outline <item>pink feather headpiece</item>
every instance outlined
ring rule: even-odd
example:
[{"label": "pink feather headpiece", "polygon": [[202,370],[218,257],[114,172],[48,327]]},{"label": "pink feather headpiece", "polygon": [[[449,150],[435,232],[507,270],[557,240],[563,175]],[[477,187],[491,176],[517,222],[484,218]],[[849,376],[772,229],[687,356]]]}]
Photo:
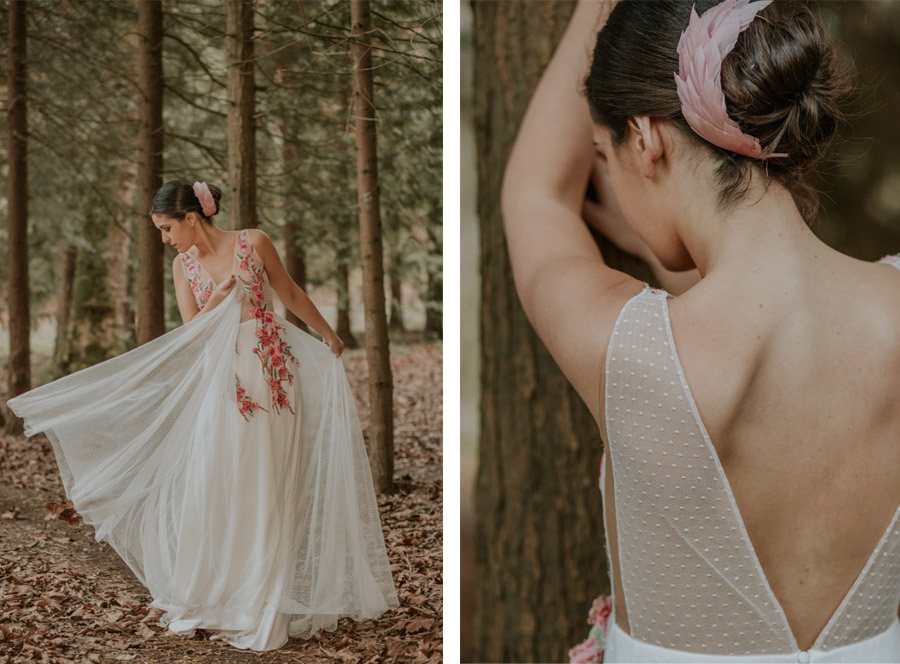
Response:
[{"label": "pink feather headpiece", "polygon": [[212,194],[208,186],[205,182],[193,182],[193,190],[197,198],[200,203],[203,214],[207,217],[213,217],[216,213],[216,205]]},{"label": "pink feather headpiece", "polygon": [[747,28],[757,13],[770,4],[773,0],[725,0],[699,16],[693,6],[688,26],[682,33],[678,43],[679,71],[674,74],[678,94],[685,119],[696,133],[714,145],[744,155],[761,159],[788,156],[788,153],[764,153],[757,138],[742,132],[738,124],[728,116],[725,99],[721,84],[721,68],[725,57],[735,46],[739,33]]}]

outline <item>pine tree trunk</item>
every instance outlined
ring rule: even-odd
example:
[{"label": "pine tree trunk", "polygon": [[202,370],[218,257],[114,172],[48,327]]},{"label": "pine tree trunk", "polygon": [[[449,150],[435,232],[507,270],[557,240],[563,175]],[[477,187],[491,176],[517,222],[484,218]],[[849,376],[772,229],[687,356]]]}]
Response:
[{"label": "pine tree trunk", "polygon": [[[339,255],[337,270],[337,325],[335,331],[349,349],[356,348],[360,345],[352,332],[350,311],[351,307],[349,276],[349,268],[346,255]],[[344,254],[345,250],[338,253]]]},{"label": "pine tree trunk", "polygon": [[361,256],[363,271],[363,287],[370,403],[370,419],[368,429],[369,456],[375,485],[380,494],[393,492],[393,390],[389,351],[385,305],[384,274],[377,161],[377,145],[372,70],[371,43],[371,9],[368,0],[351,0],[351,21],[354,101],[353,111],[357,149],[357,189],[359,205]]},{"label": "pine tree trunk", "polygon": [[71,314],[73,305],[75,272],[78,255],[77,246],[69,244],[64,247],[60,285],[60,295],[57,302],[56,329],[56,336],[53,360],[55,375],[64,375],[70,373],[69,367],[70,359],[70,343]]},{"label": "pine tree trunk", "polygon": [[[7,73],[8,97],[8,175],[7,179],[8,221],[8,275],[7,296],[10,334],[7,385],[10,397],[24,393],[31,388],[30,349],[30,326],[28,250],[27,102],[26,98],[27,76],[27,41],[26,2],[14,0],[8,4],[9,24],[8,28],[9,50]],[[5,430],[11,434],[22,434],[23,421],[9,412],[5,419]]]},{"label": "pine tree trunk", "polygon": [[[305,240],[302,215],[302,211],[288,198],[285,203],[284,228],[285,252],[285,267],[290,276],[302,289],[306,290],[307,284],[305,252],[304,245]],[[293,133],[292,124],[283,118],[279,122],[284,139],[283,156],[284,172],[291,173],[299,170],[302,157],[297,140]],[[292,312],[286,311],[286,320],[308,332],[307,324]]]},{"label": "pine tree trunk", "polygon": [[400,260],[397,254],[393,253],[390,260],[389,277],[391,297],[390,306],[390,316],[389,329],[392,331],[402,332],[405,330],[403,318],[402,297],[402,280],[400,274]]},{"label": "pine tree trunk", "polygon": [[128,350],[128,339],[130,332],[131,322],[128,317],[128,276],[129,260],[132,244],[132,236],[130,226],[132,216],[121,211],[134,209],[135,188],[134,184],[137,173],[137,165],[132,161],[119,164],[118,172],[122,174],[116,194],[119,205],[115,216],[109,224],[107,254],[108,276],[107,287],[111,302],[113,318],[110,322],[113,348],[113,354],[119,354]]},{"label": "pine tree trunk", "polygon": [[254,27],[254,0],[228,0],[226,7],[226,24],[229,65],[228,70],[227,93],[229,101],[227,117],[228,169],[228,188],[230,195],[228,200],[229,222],[232,229],[258,227],[256,207],[255,72],[253,37]]},{"label": "pine tree trunk", "polygon": [[479,577],[475,623],[475,658],[486,661],[567,661],[567,649],[587,637],[586,615],[593,597],[608,589],[598,485],[598,469],[602,448],[596,424],[531,328],[517,299],[501,224],[499,196],[506,158],[532,93],[575,7],[569,2],[474,2],[475,74],[474,116],[477,144],[481,282],[481,411],[478,473],[476,487],[477,522],[476,553]]},{"label": "pine tree trunk", "polygon": [[443,287],[442,276],[443,272],[442,259],[442,228],[439,208],[435,208],[427,225],[427,231],[429,240],[426,267],[427,284],[425,296],[425,335],[435,335],[441,339],[443,330],[442,321]]},{"label": "pine tree trunk", "polygon": [[138,79],[142,97],[140,107],[138,181],[138,211],[140,215],[137,238],[139,267],[136,281],[137,301],[136,339],[140,345],[165,333],[164,292],[163,283],[164,275],[162,262],[164,250],[160,237],[149,216],[153,196],[162,184],[161,176],[163,165],[163,134],[162,111],[163,88],[162,73],[162,9],[160,0],[137,0],[139,44],[137,56]]},{"label": "pine tree trunk", "polygon": [[[303,232],[302,221],[299,214],[288,212],[286,216],[284,229],[285,247],[285,267],[290,276],[302,289],[306,290],[306,269],[305,254],[303,246]],[[305,331],[309,331],[307,324],[290,311],[286,311],[286,320],[287,320]]]}]

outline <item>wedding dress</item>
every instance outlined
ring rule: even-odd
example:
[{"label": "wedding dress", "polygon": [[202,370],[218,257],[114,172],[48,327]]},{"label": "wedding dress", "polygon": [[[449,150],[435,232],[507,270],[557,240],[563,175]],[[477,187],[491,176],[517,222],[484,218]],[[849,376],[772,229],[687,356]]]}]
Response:
[{"label": "wedding dress", "polygon": [[[724,470],[701,419],[678,358],[669,322],[668,293],[645,284],[644,289],[625,304],[614,326],[606,357],[604,402],[609,451],[614,468],[613,487],[621,585],[626,598],[630,635],[617,625],[614,607],[608,619],[609,603],[602,615],[606,631],[602,662],[900,662],[900,521],[899,504],[861,572],[809,650],[800,650],[783,609],[772,590],[754,550]],[[600,487],[605,507],[605,463],[601,463]],[[900,254],[879,260],[900,268]],[[612,580],[608,541],[605,550]]]},{"label": "wedding dress", "polygon": [[[398,605],[357,410],[342,362],[321,342],[273,312],[271,290],[263,264],[245,230],[236,238],[233,266],[237,281],[220,305],[164,335],[119,356],[64,377],[7,401],[24,423],[26,436],[44,431],[53,447],[65,491],[84,521],[95,528],[95,538],[109,543],[153,596],[152,606],[165,610],[159,624],[179,633],[196,628],[219,630],[211,636],[240,649],[269,650],[283,646],[290,636],[309,637],[320,629],[333,630],[341,616],[369,620]],[[201,311],[213,290],[212,279],[192,254],[182,253],[182,265]]]}]

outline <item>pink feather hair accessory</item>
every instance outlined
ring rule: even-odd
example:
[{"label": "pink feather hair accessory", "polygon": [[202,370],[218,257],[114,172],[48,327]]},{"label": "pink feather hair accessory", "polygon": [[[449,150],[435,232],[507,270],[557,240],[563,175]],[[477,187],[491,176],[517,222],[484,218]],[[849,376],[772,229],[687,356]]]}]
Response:
[{"label": "pink feather hair accessory", "polygon": [[197,198],[200,203],[203,214],[207,217],[211,217],[215,215],[217,210],[214,198],[208,186],[205,182],[193,182],[193,190]]},{"label": "pink feather hair accessory", "polygon": [[770,4],[773,0],[725,0],[699,16],[693,6],[687,28],[682,32],[677,48],[679,59],[679,70],[674,76],[683,114],[690,127],[699,135],[711,143],[725,149],[758,159],[788,156],[788,153],[764,153],[757,138],[742,132],[738,124],[728,116],[725,98],[721,84],[721,70],[724,59],[735,46],[739,33],[747,28],[758,12]]}]

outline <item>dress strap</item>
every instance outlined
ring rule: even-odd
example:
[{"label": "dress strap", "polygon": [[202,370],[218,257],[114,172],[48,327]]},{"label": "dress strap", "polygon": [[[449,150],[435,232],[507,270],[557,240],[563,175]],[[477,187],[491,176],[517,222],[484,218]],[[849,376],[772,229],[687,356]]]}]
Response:
[{"label": "dress strap", "polygon": [[885,263],[893,266],[900,269],[900,253],[892,255],[887,255],[881,258],[876,262],[880,263]]}]

